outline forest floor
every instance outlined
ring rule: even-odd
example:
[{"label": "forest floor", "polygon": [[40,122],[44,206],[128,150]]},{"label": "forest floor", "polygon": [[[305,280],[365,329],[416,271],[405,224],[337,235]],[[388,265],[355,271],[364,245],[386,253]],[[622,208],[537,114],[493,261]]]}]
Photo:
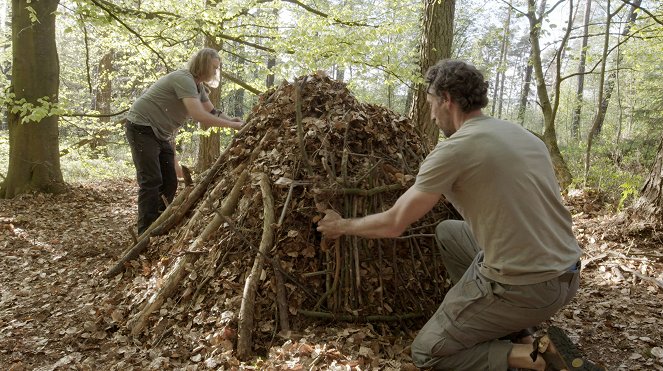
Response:
[{"label": "forest floor", "polygon": [[[131,242],[127,227],[133,225],[136,188],[132,180],[76,185],[65,195],[24,195],[12,200],[0,200],[0,370],[118,370],[183,369],[192,370],[237,368],[298,370],[303,369],[414,369],[409,358],[409,344],[418,329],[397,328],[393,329],[362,324],[322,323],[306,327],[296,341],[277,338],[264,347],[270,350],[265,357],[243,364],[232,357],[232,344],[211,341],[215,346],[228,346],[225,360],[205,356],[201,349],[210,345],[186,343],[174,346],[172,341],[145,343],[128,335],[125,329],[108,327],[99,319],[105,316],[121,322],[122,312],[108,310],[108,293],[117,289],[113,281],[100,278]],[[550,321],[563,328],[589,358],[611,370],[663,370],[663,234],[646,225],[626,223],[623,216],[604,211],[600,197],[579,192],[567,201],[574,217],[576,235],[584,251],[581,289],[573,301]]]}]

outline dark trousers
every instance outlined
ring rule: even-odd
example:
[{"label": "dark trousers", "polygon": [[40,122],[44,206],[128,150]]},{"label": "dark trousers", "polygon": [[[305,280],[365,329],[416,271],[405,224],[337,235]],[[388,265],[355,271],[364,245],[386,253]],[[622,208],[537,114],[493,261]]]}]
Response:
[{"label": "dark trousers", "polygon": [[177,190],[177,178],[174,164],[175,152],[171,142],[158,139],[150,126],[138,125],[128,122],[126,126],[126,136],[131,149],[133,161],[136,169],[139,188],[138,197],[138,219],[137,226],[139,235],[143,233],[158,217],[165,208],[162,195],[171,203]]}]

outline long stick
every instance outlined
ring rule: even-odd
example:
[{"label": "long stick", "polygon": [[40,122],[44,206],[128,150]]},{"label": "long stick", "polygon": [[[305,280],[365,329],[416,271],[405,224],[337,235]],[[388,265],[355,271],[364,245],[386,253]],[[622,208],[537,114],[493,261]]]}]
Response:
[{"label": "long stick", "polygon": [[335,239],[335,260],[336,258],[334,278],[331,288],[325,292],[325,294],[319,299],[314,308],[316,309],[319,308],[323,301],[330,295],[336,291],[339,283],[340,278],[341,262],[340,243],[340,239]]},{"label": "long stick", "polygon": [[302,82],[294,82],[295,94],[295,108],[296,122],[297,132],[299,147],[304,165],[308,175],[314,174],[308,157],[306,149],[304,138],[302,118],[302,107],[301,86]]},{"label": "long stick", "polygon": [[280,266],[276,266],[281,264],[279,262],[280,259],[278,255],[272,261],[274,276],[275,276],[276,286],[277,300],[280,328],[282,332],[286,332],[290,330],[289,321],[289,308],[287,300],[287,296],[283,279],[281,272]]},{"label": "long stick", "polygon": [[260,253],[256,255],[251,272],[246,280],[243,294],[239,316],[237,354],[238,359],[244,360],[250,357],[252,345],[252,336],[254,324],[255,297],[258,284],[263,267],[264,255],[273,246],[274,231],[272,225],[275,219],[274,212],[274,202],[270,183],[266,174],[262,173],[259,175],[263,204],[263,230],[262,237],[259,249]]}]

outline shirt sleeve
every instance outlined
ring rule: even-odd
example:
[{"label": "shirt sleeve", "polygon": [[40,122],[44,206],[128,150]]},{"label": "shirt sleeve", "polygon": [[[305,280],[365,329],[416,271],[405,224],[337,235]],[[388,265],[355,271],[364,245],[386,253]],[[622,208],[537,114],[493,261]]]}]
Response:
[{"label": "shirt sleeve", "polygon": [[448,195],[452,192],[453,186],[458,176],[459,164],[454,161],[454,146],[449,140],[438,144],[434,150],[425,158],[421,165],[414,185],[415,189],[421,192]]},{"label": "shirt sleeve", "polygon": [[194,81],[191,77],[184,74],[173,74],[172,86],[178,99],[197,97],[201,96],[200,95],[198,88]]}]

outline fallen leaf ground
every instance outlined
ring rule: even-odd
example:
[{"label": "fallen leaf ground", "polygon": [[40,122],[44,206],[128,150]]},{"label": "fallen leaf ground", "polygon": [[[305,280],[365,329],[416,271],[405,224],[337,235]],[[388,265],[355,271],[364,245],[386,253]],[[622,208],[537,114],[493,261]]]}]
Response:
[{"label": "fallen leaf ground", "polygon": [[[116,281],[100,278],[130,243],[129,227],[133,225],[136,187],[132,180],[74,185],[69,193],[61,195],[24,195],[12,200],[0,200],[0,370],[142,370],[175,369],[196,370],[238,368],[242,369],[412,369],[409,356],[409,345],[418,328],[388,328],[378,325],[322,323],[307,326],[287,339],[276,336],[262,347],[269,350],[261,357],[242,364],[234,358],[230,336],[201,340],[165,331],[163,341],[145,343],[129,336],[120,325],[125,314],[111,307],[114,291],[121,290]],[[574,217],[576,234],[585,253],[581,289],[572,303],[550,321],[563,328],[589,358],[611,370],[663,370],[663,258],[661,233],[649,226],[624,222],[624,217],[605,212],[599,199],[580,194],[568,200]]]}]

